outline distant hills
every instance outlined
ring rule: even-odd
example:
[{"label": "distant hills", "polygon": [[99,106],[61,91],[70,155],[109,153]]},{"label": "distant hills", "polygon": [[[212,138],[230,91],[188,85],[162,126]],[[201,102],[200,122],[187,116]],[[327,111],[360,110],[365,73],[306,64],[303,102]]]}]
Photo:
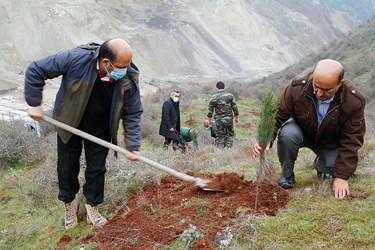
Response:
[{"label": "distant hills", "polygon": [[[331,58],[339,61],[344,65],[346,72],[344,77],[354,82],[365,96],[367,100],[367,110],[369,111],[368,115],[372,115],[375,122],[375,112],[373,112],[373,107],[375,100],[375,18],[371,18],[367,23],[362,25],[356,30],[332,43],[321,50],[317,52],[305,57],[300,61],[291,66],[287,67],[286,69],[254,82],[249,83],[250,87],[256,89],[268,89],[272,86],[280,89],[291,81],[294,76],[305,74],[312,70],[316,62],[325,58]],[[259,97],[262,93],[258,93]]]},{"label": "distant hills", "polygon": [[22,84],[25,69],[31,61],[61,50],[73,47],[91,41],[100,42],[113,37],[120,37],[129,41],[135,53],[134,61],[140,69],[142,76],[141,80],[145,82],[156,81],[194,82],[206,79],[229,79],[235,77],[254,79],[276,72],[301,59],[354,29],[360,24],[358,20],[341,12],[332,11],[318,4],[305,0],[225,0],[215,1],[181,0],[120,1],[110,0],[21,0],[17,1],[0,1],[0,49],[2,55],[0,59],[0,85]]},{"label": "distant hills", "polygon": [[370,19],[375,15],[375,1],[373,0],[310,0],[310,1],[319,3],[323,6],[332,9],[340,11],[348,14],[364,22],[365,22]]}]

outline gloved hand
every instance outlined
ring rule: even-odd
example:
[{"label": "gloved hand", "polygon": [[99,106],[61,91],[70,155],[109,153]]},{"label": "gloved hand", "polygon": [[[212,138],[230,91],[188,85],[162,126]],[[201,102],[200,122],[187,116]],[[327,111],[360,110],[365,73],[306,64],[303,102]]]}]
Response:
[{"label": "gloved hand", "polygon": [[43,110],[41,106],[37,106],[35,107],[31,107],[28,109],[28,113],[31,118],[35,120],[40,121],[42,119],[43,115],[44,115]]}]

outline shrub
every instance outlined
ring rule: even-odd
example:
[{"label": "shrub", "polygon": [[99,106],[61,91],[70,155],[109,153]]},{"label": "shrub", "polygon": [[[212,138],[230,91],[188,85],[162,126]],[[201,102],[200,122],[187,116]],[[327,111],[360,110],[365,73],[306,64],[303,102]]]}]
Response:
[{"label": "shrub", "polygon": [[231,85],[227,84],[230,86],[226,87],[226,91],[230,93],[234,96],[236,100],[240,100],[241,99],[241,95],[244,88],[245,87],[241,85],[243,84],[238,84],[238,85],[234,87],[231,83]]},{"label": "shrub", "polygon": [[44,157],[45,156],[41,155],[42,150],[40,150],[41,144],[41,140],[35,132],[28,132],[22,121],[13,121],[9,122],[1,122],[0,125],[0,163],[14,163],[19,162],[26,163],[30,163]]},{"label": "shrub", "polygon": [[156,95],[152,97],[153,101],[152,102],[148,101],[147,102],[143,102],[143,107],[144,111],[142,115],[142,120],[141,137],[156,145],[161,145],[163,141],[163,136],[162,138],[159,134],[159,128],[161,120],[162,109],[162,105],[164,101],[161,97],[161,95]]}]

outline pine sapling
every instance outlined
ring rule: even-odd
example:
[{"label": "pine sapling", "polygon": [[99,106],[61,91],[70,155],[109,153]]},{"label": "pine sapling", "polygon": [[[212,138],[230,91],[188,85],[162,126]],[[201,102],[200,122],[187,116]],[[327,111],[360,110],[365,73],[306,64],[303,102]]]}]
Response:
[{"label": "pine sapling", "polygon": [[257,130],[257,139],[258,143],[262,149],[262,153],[260,157],[260,162],[257,173],[257,181],[268,180],[272,180],[269,175],[273,172],[268,163],[265,156],[266,150],[267,145],[272,141],[274,135],[275,127],[275,119],[280,99],[274,95],[274,91],[270,89],[262,98],[261,110]]},{"label": "pine sapling", "polygon": [[267,181],[274,183],[277,177],[277,174],[272,165],[270,161],[266,159],[266,148],[268,144],[270,144],[273,138],[275,129],[275,120],[276,114],[280,99],[274,95],[274,91],[270,90],[263,96],[261,106],[261,110],[257,130],[257,139],[258,143],[262,149],[256,175],[256,194],[255,211],[257,210],[259,186],[260,182]]}]

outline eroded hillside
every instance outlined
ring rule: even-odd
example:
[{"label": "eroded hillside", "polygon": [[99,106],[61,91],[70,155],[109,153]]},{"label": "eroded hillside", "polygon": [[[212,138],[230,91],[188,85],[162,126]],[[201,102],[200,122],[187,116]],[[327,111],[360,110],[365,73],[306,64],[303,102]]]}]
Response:
[{"label": "eroded hillside", "polygon": [[22,83],[22,75],[31,61],[51,53],[90,41],[101,42],[110,37],[122,37],[130,42],[135,52],[134,60],[141,70],[144,82],[151,79],[174,80],[185,82],[213,78],[225,78],[243,76],[252,79],[280,70],[358,26],[358,21],[341,13],[330,11],[318,5],[307,1],[265,0],[248,1],[244,0],[201,1],[195,0],[132,1],[70,0],[59,1],[41,0],[29,0],[0,2],[0,27],[2,34],[0,40],[2,57],[0,61],[0,70],[4,83]]}]

